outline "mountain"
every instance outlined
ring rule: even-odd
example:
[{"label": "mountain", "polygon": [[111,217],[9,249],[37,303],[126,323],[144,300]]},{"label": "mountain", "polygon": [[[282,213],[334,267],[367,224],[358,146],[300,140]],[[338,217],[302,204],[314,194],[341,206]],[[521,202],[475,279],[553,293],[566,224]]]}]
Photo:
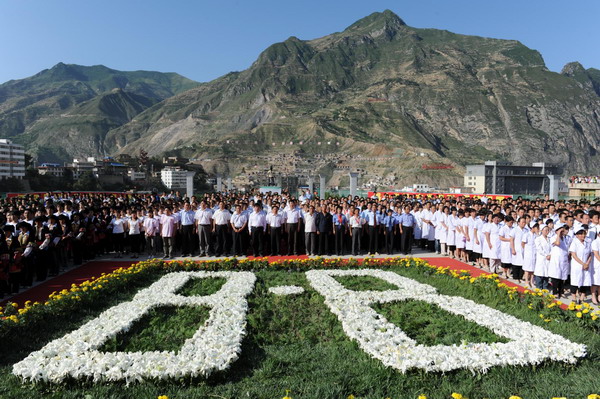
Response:
[{"label": "mountain", "polygon": [[[109,132],[105,140],[106,150],[133,153],[142,147],[154,155],[163,152],[223,160],[221,167],[236,172],[273,150],[287,154],[318,154],[333,160],[324,171],[330,174],[338,162],[356,168],[367,168],[371,176],[394,176],[404,182],[434,182],[459,183],[465,164],[492,159],[512,161],[521,164],[543,161],[564,166],[569,172],[594,170],[600,139],[600,98],[594,89],[596,70],[574,75],[553,73],[547,69],[540,54],[516,41],[461,35],[442,30],[412,28],[389,10],[360,19],[342,32],[307,41],[293,37],[268,47],[247,70],[229,74],[165,100],[138,115],[130,122]],[[445,162],[455,169],[424,170],[424,163]],[[350,159],[335,161],[334,153],[350,153]],[[364,163],[359,156],[371,158]]]},{"label": "mountain", "polygon": [[[347,185],[347,170],[360,169],[363,182],[370,180],[380,187],[392,182],[396,187],[417,182],[448,186],[462,184],[463,165],[490,160],[507,160],[519,164],[546,162],[564,167],[567,173],[597,172],[600,129],[599,71],[569,63],[561,74],[547,70],[542,55],[517,41],[455,34],[444,30],[412,28],[390,10],[371,14],[339,32],[310,41],[292,37],[266,48],[247,70],[230,73],[204,84],[179,84],[165,96],[141,83],[122,85],[119,79],[95,77],[100,74],[73,71],[63,65],[51,74],[44,70],[46,91],[74,92],[63,101],[59,95],[52,97],[51,125],[61,127],[56,132],[71,132],[71,143],[82,135],[83,151],[112,154],[123,153],[135,154],[142,148],[152,155],[169,154],[199,159],[208,171],[235,176],[243,171],[261,177],[270,164],[289,175],[328,175],[331,185]],[[58,138],[42,141],[46,134],[38,104],[45,104],[45,99],[29,90],[27,96],[10,82],[0,87],[0,128],[29,144],[61,142]],[[120,104],[115,115],[96,111],[102,107],[88,102],[114,88],[152,99],[153,103],[123,97],[109,104]],[[6,102],[20,107],[21,117],[7,122]],[[94,85],[83,79],[93,74]],[[86,116],[89,108],[94,110],[89,120]],[[43,153],[43,145],[34,151]]]},{"label": "mountain", "polygon": [[71,160],[74,156],[101,155],[104,151],[103,139],[107,132],[128,122],[136,115],[158,102],[198,85],[198,83],[174,73],[165,73],[145,71],[124,72],[111,69],[101,65],[90,67],[60,63],[29,78],[10,81],[0,85],[0,137],[8,137],[26,145],[28,151],[42,161],[60,161]]}]

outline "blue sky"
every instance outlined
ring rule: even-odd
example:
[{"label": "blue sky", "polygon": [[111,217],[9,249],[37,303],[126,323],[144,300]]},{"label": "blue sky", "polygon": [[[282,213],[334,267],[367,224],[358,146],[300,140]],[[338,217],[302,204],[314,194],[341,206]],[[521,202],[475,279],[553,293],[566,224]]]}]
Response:
[{"label": "blue sky", "polygon": [[188,0],[167,1],[151,0],[104,0],[100,1],[74,0],[0,0],[0,82],[30,76],[59,62],[87,65],[101,64],[120,70],[153,70],[179,73],[197,81],[208,81],[228,72],[247,68],[267,46],[292,36],[309,39],[340,31],[357,20],[373,12],[391,9],[412,27],[444,29],[458,33],[517,40],[541,52],[550,70],[559,71],[565,63],[578,60],[586,67],[600,68],[600,25],[597,21],[600,11],[600,0],[578,0],[570,2],[551,0],[422,0],[418,1],[350,0],[243,1],[239,0],[222,1]]}]

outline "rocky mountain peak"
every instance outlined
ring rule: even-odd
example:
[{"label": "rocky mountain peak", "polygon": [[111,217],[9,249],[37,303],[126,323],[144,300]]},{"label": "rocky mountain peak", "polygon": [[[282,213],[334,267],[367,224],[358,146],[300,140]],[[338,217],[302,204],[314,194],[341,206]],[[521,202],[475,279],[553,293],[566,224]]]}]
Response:
[{"label": "rocky mountain peak", "polygon": [[574,61],[576,62],[572,62],[568,63],[562,68],[561,73],[563,75],[572,77],[578,74],[584,73],[585,75],[586,71],[585,69],[580,62]]}]

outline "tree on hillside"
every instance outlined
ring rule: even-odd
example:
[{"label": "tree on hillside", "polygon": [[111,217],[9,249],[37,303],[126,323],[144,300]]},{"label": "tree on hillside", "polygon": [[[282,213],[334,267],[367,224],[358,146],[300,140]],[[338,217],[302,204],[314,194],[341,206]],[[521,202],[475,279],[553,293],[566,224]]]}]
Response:
[{"label": "tree on hillside", "polygon": [[97,178],[93,174],[92,172],[85,172],[81,174],[81,175],[73,185],[73,189],[77,191],[95,191],[99,190],[100,186]]}]

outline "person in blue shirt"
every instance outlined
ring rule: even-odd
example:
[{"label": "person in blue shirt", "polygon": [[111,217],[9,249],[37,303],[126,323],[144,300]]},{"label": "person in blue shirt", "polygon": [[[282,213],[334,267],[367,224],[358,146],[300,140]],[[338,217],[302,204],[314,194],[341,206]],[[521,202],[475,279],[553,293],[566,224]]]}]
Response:
[{"label": "person in blue shirt", "polygon": [[400,217],[399,222],[399,226],[400,232],[402,239],[402,250],[405,255],[412,253],[412,241],[414,228],[416,221],[413,214],[410,213],[411,207],[407,205],[404,208],[404,213]]},{"label": "person in blue shirt", "polygon": [[346,216],[342,212],[342,207],[337,205],[336,212],[332,217],[333,221],[333,231],[335,246],[336,255],[340,256],[344,254],[344,250],[343,246],[344,240],[345,235],[348,228],[348,220]]},{"label": "person in blue shirt", "polygon": [[382,222],[383,228],[383,232],[385,240],[385,244],[386,252],[389,256],[393,254],[393,248],[395,232],[396,231],[395,227],[397,224],[397,219],[393,215],[393,210],[389,209],[387,212],[387,216],[384,217]]}]

